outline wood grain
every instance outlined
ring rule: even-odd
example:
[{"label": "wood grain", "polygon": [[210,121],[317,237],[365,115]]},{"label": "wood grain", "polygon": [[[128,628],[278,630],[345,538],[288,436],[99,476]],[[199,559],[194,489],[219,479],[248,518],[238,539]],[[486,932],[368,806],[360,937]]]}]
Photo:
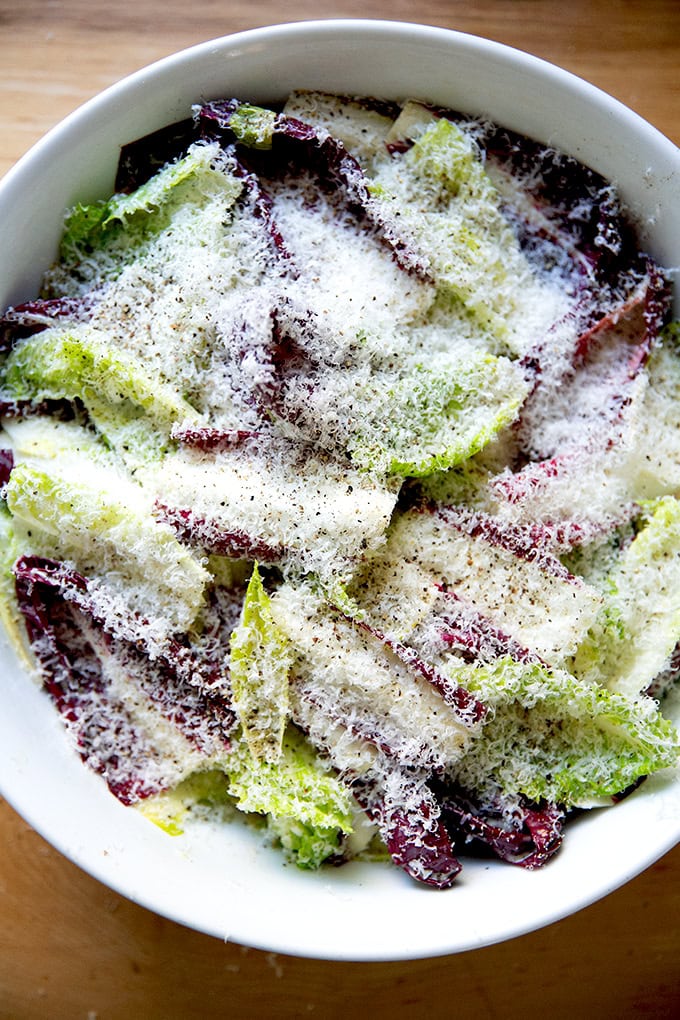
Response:
[{"label": "wood grain", "polygon": [[[343,1018],[354,1013],[375,1019],[470,1017],[511,1020],[522,1017],[672,1018],[680,1014],[680,847],[624,888],[575,916],[520,939],[459,956],[394,964],[335,964],[282,957],[221,943],[162,919],[116,895],[65,860],[24,823],[7,804],[0,802],[0,1020],[87,1020],[215,1018]],[[680,143],[680,4],[674,0],[587,2],[583,0],[500,0],[479,4],[449,0],[425,0],[416,8],[408,2],[283,3],[266,0],[257,5],[219,0],[119,0],[111,5],[85,0],[0,0],[0,175],[49,128],[97,91],[132,71],[179,48],[239,29],[316,17],[382,17],[428,23],[484,35],[559,63],[621,99],[674,140]],[[378,918],[358,918],[358,923],[381,926]]]}]

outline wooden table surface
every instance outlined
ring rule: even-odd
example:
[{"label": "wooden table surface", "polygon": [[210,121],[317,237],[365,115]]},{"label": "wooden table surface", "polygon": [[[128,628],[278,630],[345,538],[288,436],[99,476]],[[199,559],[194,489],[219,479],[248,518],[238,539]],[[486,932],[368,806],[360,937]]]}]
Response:
[{"label": "wooden table surface", "polygon": [[[99,1020],[115,1018],[309,1017],[330,1018],[369,1014],[373,1019],[462,1017],[670,1017],[680,1015],[680,846],[621,890],[572,917],[511,942],[457,956],[391,964],[340,964],[283,957],[219,942],[166,921],[112,893],[55,852],[4,803],[0,801],[0,1017]],[[680,3],[676,0],[501,0],[477,4],[452,0],[357,2],[219,2],[215,0],[121,0],[105,4],[92,0],[0,0],[0,176],[53,124],[105,86],[153,60],[196,42],[258,25],[320,17],[380,17],[433,24],[491,37],[561,64],[621,99],[679,144],[680,140]]]}]

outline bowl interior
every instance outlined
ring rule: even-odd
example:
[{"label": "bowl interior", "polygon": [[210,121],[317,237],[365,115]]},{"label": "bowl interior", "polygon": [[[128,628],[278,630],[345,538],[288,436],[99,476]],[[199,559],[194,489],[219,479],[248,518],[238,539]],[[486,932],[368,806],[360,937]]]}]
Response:
[{"label": "bowl interior", "polygon": [[[6,693],[0,724],[0,790],[22,815],[57,848],[108,885],[157,912],[210,934],[274,951],[336,959],[397,959],[448,953],[486,945],[549,923],[609,892],[657,858],[680,838],[680,783],[675,775],[655,777],[613,811],[596,811],[571,826],[562,852],[545,870],[533,874],[494,863],[469,863],[458,885],[443,894],[418,888],[389,866],[354,864],[316,874],[296,872],[242,827],[202,826],[173,839],[116,801],[68,748],[55,712],[32,683],[5,640],[0,650]],[[325,21],[254,30],[192,48],[127,78],[70,116],[25,156],[0,186],[0,306],[34,297],[42,274],[56,252],[64,208],[111,193],[120,145],[186,116],[193,102],[232,95],[260,102],[278,100],[297,87],[390,98],[420,98],[482,116],[567,151],[615,182],[639,225],[643,242],[664,266],[680,265],[680,155],[676,147],[633,113],[581,80],[527,55],[481,39],[443,30],[396,23]]]}]

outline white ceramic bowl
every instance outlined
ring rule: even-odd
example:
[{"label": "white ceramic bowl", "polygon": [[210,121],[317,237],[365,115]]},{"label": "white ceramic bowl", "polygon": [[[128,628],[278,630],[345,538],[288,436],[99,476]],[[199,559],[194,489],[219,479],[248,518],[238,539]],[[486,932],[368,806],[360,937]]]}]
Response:
[{"label": "white ceramic bowl", "polygon": [[[415,886],[399,871],[388,866],[355,864],[310,875],[283,864],[278,853],[264,849],[245,827],[205,828],[180,838],[169,837],[132,810],[122,807],[68,747],[53,707],[31,683],[5,642],[0,649],[4,705],[0,717],[0,788],[6,799],[56,848],[104,883],[156,912],[215,936],[278,952],[335,959],[374,960],[422,957],[480,947],[532,930],[571,913],[616,888],[662,855],[680,838],[680,777],[654,777],[615,809],[591,813],[570,826],[562,852],[543,870],[532,874],[500,863],[469,862],[455,888],[439,893]],[[566,150],[614,181],[640,225],[643,242],[664,266],[680,266],[680,151],[657,131],[610,97],[558,68],[500,44],[444,30],[390,22],[324,21],[259,29],[196,46],[130,76],[85,105],[47,135],[6,177],[0,187],[0,306],[34,297],[42,274],[55,254],[64,209],[78,200],[91,200],[111,192],[120,145],[186,116],[193,102],[231,95],[266,103],[300,87],[395,98],[418,97],[468,112],[486,114],[503,125]]]}]

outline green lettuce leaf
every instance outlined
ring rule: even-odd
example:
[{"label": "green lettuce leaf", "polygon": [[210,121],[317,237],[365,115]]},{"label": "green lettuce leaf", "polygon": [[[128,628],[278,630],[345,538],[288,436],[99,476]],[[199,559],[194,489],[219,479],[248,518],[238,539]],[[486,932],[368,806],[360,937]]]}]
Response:
[{"label": "green lettuce leaf", "polygon": [[249,104],[243,103],[230,115],[229,126],[238,140],[247,147],[263,150],[271,149],[275,124],[277,115],[274,111]]},{"label": "green lettuce leaf", "polygon": [[18,533],[15,527],[15,522],[4,500],[0,500],[0,624],[3,625],[13,647],[32,672],[34,664],[27,650],[26,633],[16,597],[15,583],[12,569],[19,556],[27,552],[28,548],[25,535]]},{"label": "green lettuce leaf", "polygon": [[281,756],[284,731],[289,717],[288,676],[291,659],[288,640],[274,620],[270,606],[270,599],[264,589],[257,565],[255,563],[245,596],[240,623],[231,638],[230,673],[234,703],[248,747],[255,758],[270,762],[278,760]]},{"label": "green lettuce leaf", "polygon": [[283,739],[281,758],[273,763],[254,758],[244,740],[236,744],[225,768],[229,792],[241,811],[267,815],[271,830],[300,867],[316,869],[325,859],[339,852],[343,835],[351,834],[353,826],[353,801],[350,793],[321,762],[313,749],[296,730],[288,728]]},{"label": "green lettuce leaf", "polygon": [[417,249],[428,259],[431,272],[440,294],[459,300],[479,324],[493,336],[503,342],[507,333],[507,318],[515,312],[517,291],[531,276],[512,229],[502,213],[500,197],[484,168],[481,156],[472,139],[446,118],[437,118],[417,139],[401,158],[382,165],[371,185],[372,199],[379,213],[388,220],[395,217],[395,229],[411,237]]},{"label": "green lettuce leaf", "polygon": [[207,771],[195,773],[186,778],[175,787],[139,801],[135,806],[138,811],[169,835],[178,836],[184,834],[186,822],[191,818],[212,817],[226,815],[228,819],[235,814],[234,804],[228,794],[227,781],[223,772],[218,769],[211,769]]},{"label": "green lettuce leaf", "polygon": [[490,718],[456,770],[456,776],[465,787],[488,797],[500,792],[505,798],[524,796],[533,801],[545,800],[570,807],[620,793],[641,777],[679,763],[680,746],[674,726],[661,715],[654,700],[642,697],[634,701],[595,685],[585,683],[565,672],[550,670],[539,664],[520,664],[505,658],[492,664],[463,667],[455,678],[490,708]]},{"label": "green lettuce leaf", "polygon": [[[78,565],[96,563],[103,576],[109,571],[144,589],[150,610],[154,601],[158,602],[175,630],[185,630],[190,627],[203,603],[204,590],[210,576],[192,553],[179,542],[169,526],[158,522],[141,510],[133,509],[115,497],[117,477],[112,474],[104,488],[40,470],[20,462],[13,469],[7,487],[7,505],[12,513],[30,526],[47,534],[55,554],[63,558],[73,558]],[[86,460],[79,472],[73,465],[71,471],[80,479],[98,474]]]},{"label": "green lettuce leaf", "polygon": [[221,817],[228,821],[237,809],[247,814],[252,823],[265,829],[294,864],[303,869],[315,869],[342,850],[343,840],[352,833],[356,807],[349,793],[330,772],[324,770],[311,748],[299,733],[291,729],[287,732],[283,746],[283,755],[279,763],[267,763],[253,759],[243,739],[237,739],[223,767],[192,775],[173,789],[143,800],[137,807],[140,812],[170,835],[182,835],[190,818]]},{"label": "green lettuce leaf", "polygon": [[113,349],[105,334],[85,328],[68,331],[49,329],[26,339],[9,354],[3,369],[2,390],[9,400],[31,399],[37,402],[52,399],[80,400],[87,410],[89,418],[105,441],[120,453],[131,467],[159,459],[168,448],[170,428],[175,421],[195,421],[199,417],[194,408],[172,387],[153,374],[131,354]]},{"label": "green lettuce leaf", "polygon": [[207,192],[218,189],[224,193],[225,209],[233,204],[242,186],[235,177],[221,169],[214,168],[217,146],[193,145],[185,157],[164,167],[147,182],[131,194],[115,194],[108,200],[86,205],[76,205],[66,217],[59,256],[65,265],[76,265],[92,253],[115,242],[120,246],[120,261],[125,263],[133,251],[149,237],[167,227],[176,211],[186,202],[200,203]]},{"label": "green lettuce leaf", "polygon": [[573,669],[577,676],[633,697],[648,687],[658,674],[664,670],[680,638],[680,501],[669,496],[649,505],[645,523],[632,542],[623,549],[615,566],[605,580],[605,604],[574,658]]},{"label": "green lettuce leaf", "polygon": [[169,429],[174,421],[187,419],[196,420],[196,410],[171,387],[152,374],[133,356],[113,349],[106,341],[106,335],[85,329],[81,332],[50,329],[27,338],[11,352],[4,366],[3,389],[11,400],[81,399],[87,408],[101,409],[107,404],[114,406],[129,403],[145,412],[158,426]]},{"label": "green lettuce leaf", "polygon": [[475,351],[454,365],[431,367],[417,365],[408,375],[396,380],[383,380],[378,376],[373,377],[359,396],[362,413],[356,415],[356,432],[348,444],[352,460],[362,467],[402,476],[424,477],[459,464],[482,449],[516,418],[527,392],[526,383],[513,364],[506,359]]}]

